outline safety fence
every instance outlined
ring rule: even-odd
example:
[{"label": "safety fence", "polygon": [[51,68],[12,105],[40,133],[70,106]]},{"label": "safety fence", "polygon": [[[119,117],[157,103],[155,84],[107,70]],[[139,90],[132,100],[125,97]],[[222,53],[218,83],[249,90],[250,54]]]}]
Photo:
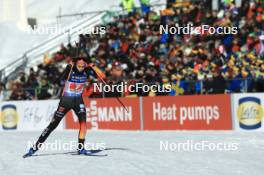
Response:
[{"label": "safety fence", "polygon": [[[173,96],[152,97],[120,98],[128,110],[127,112],[119,102],[114,98],[107,98],[91,99],[85,98],[85,102],[87,114],[87,126],[89,129],[110,130],[196,130],[258,130],[262,131],[264,128],[262,124],[264,104],[264,93],[245,93],[241,94],[205,95]],[[37,101],[10,101],[0,103],[1,111],[1,125],[0,130],[41,130],[48,125],[51,120],[59,102],[58,100],[39,100]],[[66,115],[57,130],[70,129],[79,129],[79,124],[78,119],[72,110],[66,114]]]},{"label": "safety fence", "polygon": [[[183,95],[206,94],[220,94],[256,92],[264,92],[264,79],[250,78],[245,78],[223,79],[220,81],[213,78],[208,79],[198,80],[177,80],[170,82],[164,82],[160,83],[156,82],[150,83],[142,83],[145,85],[151,85],[156,84],[165,85],[170,84],[171,86],[170,91],[165,93],[153,93],[150,91],[144,92],[140,91],[133,93],[123,93],[112,91],[114,92],[100,92],[102,93],[95,92],[95,89],[92,89],[93,85],[88,86],[85,90],[86,94],[83,96],[93,98],[99,98],[119,96],[119,97],[140,96],[174,96]],[[21,88],[5,89],[0,90],[0,92],[3,91],[3,95],[1,100],[5,101],[12,100],[33,100],[56,99],[60,94],[63,88],[51,83],[47,83],[46,85],[38,86],[33,87]],[[137,80],[132,80],[124,79],[123,82],[134,82],[134,84],[143,81]],[[116,85],[121,84],[119,83],[115,83]]]}]

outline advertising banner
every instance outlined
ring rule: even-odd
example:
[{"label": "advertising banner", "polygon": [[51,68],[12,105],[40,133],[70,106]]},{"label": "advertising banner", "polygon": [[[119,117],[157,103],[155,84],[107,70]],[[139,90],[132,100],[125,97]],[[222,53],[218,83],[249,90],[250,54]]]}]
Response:
[{"label": "advertising banner", "polygon": [[[86,106],[87,116],[87,128],[96,129],[103,129],[126,130],[140,130],[140,115],[139,102],[139,98],[120,98],[126,107],[128,112],[124,109],[122,105],[114,98],[105,98],[101,99],[85,99],[84,101]],[[66,129],[79,129],[79,124],[77,116],[75,115],[73,111],[69,111],[66,116]]]},{"label": "advertising banner", "polygon": [[[41,101],[12,101],[4,102],[0,103],[0,107],[1,111],[0,116],[0,130],[42,130],[48,125],[51,120],[56,109],[59,101],[57,100],[45,100]],[[62,130],[63,128],[63,120],[58,127],[57,130]]]},{"label": "advertising banner", "polygon": [[184,96],[166,97],[168,96],[160,97],[143,97],[143,106],[144,130],[232,130],[231,102],[230,95],[194,95],[192,96]]},{"label": "advertising banner", "polygon": [[[114,98],[88,99],[84,100],[86,106],[87,116],[87,129],[102,129],[125,130],[232,130],[231,95],[195,95],[193,96],[174,96],[149,97],[135,98],[121,98],[128,111],[126,111],[120,103]],[[0,114],[0,130],[43,130],[49,124],[58,104],[59,100],[44,100],[42,101],[28,101],[4,102],[0,104],[1,113]],[[247,98],[243,100],[244,96],[240,95],[234,95],[234,101],[233,108],[239,114],[240,118],[236,116],[234,120],[237,128],[247,128],[248,121],[254,127],[260,128],[261,122],[263,115],[263,111],[260,105],[263,107],[263,97],[259,98],[261,94],[248,96],[253,98]],[[65,129],[79,129],[79,122],[75,113],[71,110],[67,114],[56,130]],[[245,120],[245,115],[241,119],[241,115],[246,114],[245,111],[251,114],[255,114],[256,120]]]},{"label": "advertising banner", "polygon": [[233,116],[234,128],[235,130],[246,131],[254,131],[258,130],[260,131],[264,131],[263,120],[264,112],[263,114],[264,106],[264,93],[248,93],[246,94],[234,94],[232,95],[233,109]]}]

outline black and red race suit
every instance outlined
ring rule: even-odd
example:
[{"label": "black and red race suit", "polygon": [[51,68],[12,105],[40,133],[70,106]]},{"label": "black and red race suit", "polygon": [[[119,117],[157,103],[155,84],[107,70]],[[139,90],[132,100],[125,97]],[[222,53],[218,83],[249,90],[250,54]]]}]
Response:
[{"label": "black and red race suit", "polygon": [[78,118],[80,125],[78,140],[78,149],[84,148],[84,144],[86,132],[86,110],[85,105],[83,101],[82,95],[83,91],[91,70],[89,68],[85,68],[83,72],[79,72],[75,64],[71,63],[73,64],[68,64],[62,75],[61,79],[59,80],[65,82],[63,90],[60,99],[59,105],[53,116],[52,120],[48,126],[43,131],[35,145],[34,149],[38,149],[41,145],[47,139],[50,134],[59,124],[68,111],[73,110],[78,117]]}]

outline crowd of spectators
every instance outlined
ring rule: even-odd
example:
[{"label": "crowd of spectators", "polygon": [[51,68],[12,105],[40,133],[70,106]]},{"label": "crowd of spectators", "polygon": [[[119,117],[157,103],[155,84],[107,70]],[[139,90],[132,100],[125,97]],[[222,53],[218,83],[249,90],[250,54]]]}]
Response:
[{"label": "crowd of spectators", "polygon": [[[212,10],[208,1],[204,1],[177,3],[173,3],[158,13],[148,9],[150,8],[129,10],[126,14],[123,13],[115,16],[111,16],[111,21],[105,24],[106,29],[106,33],[102,35],[90,34],[81,34],[79,37],[78,49],[75,45],[69,44],[65,46],[62,43],[60,51],[51,56],[45,55],[44,63],[35,68],[31,68],[29,73],[21,72],[17,80],[8,82],[5,88],[11,91],[5,95],[1,95],[1,98],[12,100],[30,99],[34,98],[41,99],[56,98],[60,91],[61,84],[57,80],[65,65],[71,58],[76,57],[76,53],[81,57],[87,58],[88,61],[94,63],[102,70],[106,73],[107,83],[118,83],[125,81],[131,84],[138,82],[156,84],[172,84],[172,91],[169,93],[156,94],[152,92],[133,94],[134,95],[171,95],[194,94],[224,93],[239,92],[264,92],[264,3],[260,0],[242,1],[241,7],[236,7],[232,0],[222,2],[220,6],[219,10]],[[177,22],[181,27],[191,23],[195,26],[208,25],[215,27],[223,26],[228,27],[238,27],[238,34],[212,35],[203,31],[201,35],[193,34],[173,34],[160,32],[160,25],[165,25],[174,26]],[[88,86],[87,96],[93,97],[96,96],[91,90],[92,86]],[[1,86],[0,91],[1,92],[4,86]]]}]

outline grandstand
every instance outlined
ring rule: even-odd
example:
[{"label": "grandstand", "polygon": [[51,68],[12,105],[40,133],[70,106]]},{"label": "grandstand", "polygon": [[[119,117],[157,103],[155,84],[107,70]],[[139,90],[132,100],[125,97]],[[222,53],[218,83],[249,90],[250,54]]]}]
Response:
[{"label": "grandstand", "polygon": [[[219,10],[214,10],[206,4],[208,1],[198,1],[194,3],[176,3],[170,7],[157,11],[152,10],[156,5],[150,5],[150,10],[135,8],[133,12],[121,11],[114,11],[105,13],[101,18],[100,26],[106,27],[106,33],[101,35],[88,33],[84,33],[80,34],[78,39],[80,47],[78,55],[86,58],[98,65],[106,73],[108,80],[118,84],[122,80],[133,82],[156,83],[162,84],[167,83],[172,83],[173,89],[171,93],[167,94],[154,94],[150,92],[146,94],[135,94],[139,96],[158,95],[208,94],[217,93],[246,92],[263,92],[264,67],[263,22],[263,8],[260,1],[251,3],[244,0],[240,8],[235,7],[232,1],[220,4]],[[59,85],[55,79],[60,75],[62,68],[71,58],[76,56],[76,46],[71,42],[69,43],[65,42],[61,44],[59,51],[47,53],[43,56],[43,62],[32,68],[29,63],[27,71],[20,69],[17,77],[11,79],[6,78],[2,88],[7,91],[5,98],[7,100],[44,99],[56,97]],[[206,23],[212,26],[235,26],[239,28],[238,35],[212,35],[205,33],[202,35],[181,35],[159,34],[159,26],[164,23],[172,26],[174,23],[183,24],[193,23],[195,27]],[[21,89],[18,95],[13,92],[14,89]],[[105,21],[105,19],[112,19],[112,21]],[[118,94],[123,96],[126,94]]]}]

